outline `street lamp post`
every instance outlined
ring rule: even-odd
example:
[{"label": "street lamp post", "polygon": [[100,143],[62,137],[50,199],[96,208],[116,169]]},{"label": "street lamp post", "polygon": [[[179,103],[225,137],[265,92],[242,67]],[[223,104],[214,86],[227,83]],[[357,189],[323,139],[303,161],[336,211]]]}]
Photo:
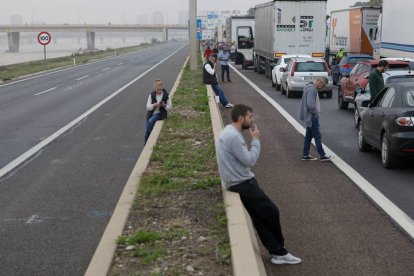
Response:
[{"label": "street lamp post", "polygon": [[190,69],[192,70],[196,70],[197,68],[197,37],[196,23],[197,17],[197,0],[189,0],[189,28],[190,50]]}]

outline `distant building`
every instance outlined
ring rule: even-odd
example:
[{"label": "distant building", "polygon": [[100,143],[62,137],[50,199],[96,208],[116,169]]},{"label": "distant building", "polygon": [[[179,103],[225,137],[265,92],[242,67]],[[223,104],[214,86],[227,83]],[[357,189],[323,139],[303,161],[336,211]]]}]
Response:
[{"label": "distant building", "polygon": [[152,22],[153,24],[158,25],[163,25],[164,23],[164,16],[162,12],[160,11],[156,11],[153,13]]},{"label": "distant building", "polygon": [[22,15],[11,15],[10,18],[10,23],[13,25],[23,25],[23,19]]},{"label": "distant building", "polygon": [[146,14],[139,14],[138,17],[137,23],[140,24],[144,25],[148,24],[148,15]]}]

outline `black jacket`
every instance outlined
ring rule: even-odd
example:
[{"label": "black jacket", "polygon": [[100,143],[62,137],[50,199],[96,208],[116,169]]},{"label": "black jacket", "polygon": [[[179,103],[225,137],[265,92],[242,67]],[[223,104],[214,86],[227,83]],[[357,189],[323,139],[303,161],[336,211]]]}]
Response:
[{"label": "black jacket", "polygon": [[209,64],[214,71],[214,64],[212,62],[208,61],[203,65],[203,83],[206,84],[214,84],[214,85],[218,84],[216,73],[213,74],[215,75],[212,75],[206,71],[205,66],[207,64]]},{"label": "black jacket", "polygon": [[[167,111],[164,107],[160,107],[159,109],[160,111],[161,119],[163,119],[167,118]],[[163,90],[162,102],[167,103],[169,96],[168,92],[164,89]],[[152,104],[156,103],[157,102],[156,97],[156,92],[154,91],[152,92],[151,93],[151,98]],[[154,113],[155,109],[152,110],[147,112],[147,120],[152,117],[153,113]]]}]

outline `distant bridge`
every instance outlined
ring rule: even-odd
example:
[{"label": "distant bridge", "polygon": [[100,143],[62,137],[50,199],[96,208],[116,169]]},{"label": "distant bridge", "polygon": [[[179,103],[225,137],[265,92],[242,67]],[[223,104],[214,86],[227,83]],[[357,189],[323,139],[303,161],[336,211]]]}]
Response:
[{"label": "distant bridge", "polygon": [[129,24],[62,24],[38,24],[36,25],[0,25],[0,33],[3,32],[7,33],[8,38],[9,52],[19,52],[20,32],[39,32],[43,31],[52,32],[85,32],[87,41],[87,49],[95,49],[95,32],[145,32],[162,33],[164,40],[168,41],[168,34],[169,30],[188,30],[188,26],[178,25],[143,25],[139,24],[135,25]]}]

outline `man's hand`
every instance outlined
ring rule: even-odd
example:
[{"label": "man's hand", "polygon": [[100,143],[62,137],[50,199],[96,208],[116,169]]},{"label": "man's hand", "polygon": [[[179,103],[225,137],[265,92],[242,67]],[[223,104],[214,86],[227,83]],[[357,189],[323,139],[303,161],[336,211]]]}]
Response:
[{"label": "man's hand", "polygon": [[260,139],[261,134],[259,130],[258,129],[256,124],[251,124],[253,125],[249,128],[251,137],[253,138]]}]

